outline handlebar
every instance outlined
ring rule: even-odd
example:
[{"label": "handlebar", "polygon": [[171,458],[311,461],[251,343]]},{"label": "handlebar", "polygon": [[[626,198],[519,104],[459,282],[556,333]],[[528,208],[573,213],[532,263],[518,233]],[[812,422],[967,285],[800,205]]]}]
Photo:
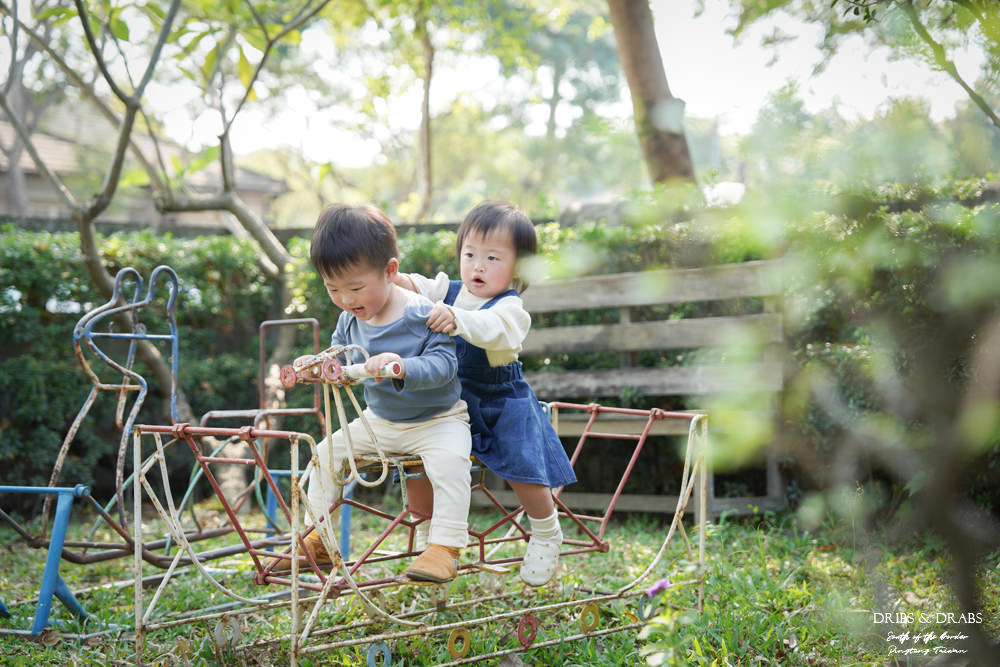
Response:
[{"label": "handlebar", "polygon": [[293,388],[297,382],[345,384],[368,378],[399,378],[403,372],[403,367],[401,363],[395,361],[385,365],[381,370],[373,374],[367,371],[363,363],[344,365],[334,356],[321,359],[315,359],[298,368],[291,365],[284,365],[280,371],[280,379],[283,386],[289,389]]}]

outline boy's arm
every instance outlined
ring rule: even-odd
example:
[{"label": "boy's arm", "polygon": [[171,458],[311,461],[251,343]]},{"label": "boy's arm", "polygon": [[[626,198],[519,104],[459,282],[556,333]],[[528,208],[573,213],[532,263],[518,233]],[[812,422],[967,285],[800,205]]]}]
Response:
[{"label": "boy's arm", "polygon": [[393,379],[393,385],[398,390],[423,390],[443,386],[451,382],[457,373],[457,360],[454,341],[446,334],[429,332],[424,325],[424,332],[428,332],[429,336],[424,347],[419,356],[402,358],[405,376],[403,379]]},{"label": "boy's arm", "polygon": [[432,305],[428,303],[417,307],[408,307],[404,313],[405,320],[409,334],[423,341],[418,354],[414,356],[406,356],[402,359],[405,377],[399,380],[393,379],[393,387],[398,390],[419,390],[430,389],[447,385],[456,377],[458,365],[454,341],[447,334],[431,332],[426,325],[426,317]]},{"label": "boy's arm", "polygon": [[350,344],[347,328],[350,316],[347,312],[341,312],[334,331],[331,335],[330,346],[337,347]]}]

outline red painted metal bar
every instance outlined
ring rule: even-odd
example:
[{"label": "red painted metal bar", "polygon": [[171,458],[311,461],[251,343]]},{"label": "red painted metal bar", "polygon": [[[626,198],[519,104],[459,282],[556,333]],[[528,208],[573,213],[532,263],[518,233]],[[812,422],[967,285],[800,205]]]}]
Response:
[{"label": "red painted metal bar", "polygon": [[[589,413],[589,418],[578,441],[571,458],[571,464],[575,465],[588,438],[619,439],[634,439],[636,444],[625,470],[613,494],[606,511],[601,520],[599,535],[603,538],[612,513],[620,497],[647,439],[654,422],[665,419],[681,419],[690,421],[698,417],[698,413],[668,411],[655,408],[648,410],[602,406],[598,404],[581,404],[561,402],[554,402],[550,404],[552,408],[583,411]],[[646,417],[647,421],[640,435],[631,435],[606,433],[592,430],[601,414],[611,414]],[[554,495],[557,499],[562,489],[558,489]]]},{"label": "red painted metal bar", "polygon": [[[266,361],[265,334],[267,329],[274,326],[312,324],[314,354],[318,354],[320,350],[319,335],[319,324],[316,318],[291,318],[277,320],[264,320],[259,326],[259,359],[261,372],[258,379],[259,401],[259,409],[264,412],[266,408],[265,394],[265,369]],[[314,410],[317,415],[321,415],[319,387],[317,385],[314,396]]]},{"label": "red painted metal bar", "polygon": [[679,419],[691,420],[700,415],[696,413],[677,411],[669,411],[656,408],[646,409],[623,408],[611,406],[604,406],[596,403],[588,404],[582,404],[562,402],[556,402],[550,403],[551,407],[573,409],[590,412],[628,415],[639,416],[648,416],[652,415],[654,419],[674,418]]}]

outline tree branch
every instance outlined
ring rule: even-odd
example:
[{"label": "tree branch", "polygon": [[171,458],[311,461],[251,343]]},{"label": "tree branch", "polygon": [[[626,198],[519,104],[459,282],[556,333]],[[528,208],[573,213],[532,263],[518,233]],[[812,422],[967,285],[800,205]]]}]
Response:
[{"label": "tree branch", "polygon": [[109,86],[115,96],[124,101],[129,98],[119,87],[108,69],[100,48],[93,33],[88,14],[87,9],[82,0],[74,0],[74,4],[76,8],[80,22],[84,32],[85,41],[95,60],[95,62],[105,81]]},{"label": "tree branch", "polygon": [[72,193],[42,159],[30,138],[30,134],[9,104],[7,95],[5,91],[0,90],[0,108],[2,108],[20,139],[25,149],[31,157],[39,170],[57,191],[68,208],[73,209],[79,208],[79,205]]},{"label": "tree branch", "polygon": [[[20,20],[11,15],[15,20],[19,29],[25,32],[34,44],[44,52],[68,78],[71,84],[75,86],[113,126],[121,125],[121,120],[116,114],[95,92],[92,85],[87,82],[72,68],[65,61],[60,54],[54,51],[50,45],[50,40],[46,39]],[[162,189],[166,187],[155,167],[147,160],[137,144],[131,140],[132,153],[148,175],[154,189]],[[4,3],[0,3],[0,10],[10,15],[10,11]],[[155,136],[151,136],[158,150],[158,143]]]},{"label": "tree branch", "polygon": [[[118,186],[127,150],[131,143],[135,118],[141,107],[141,99],[158,64],[163,47],[170,32],[180,4],[180,0],[172,0],[159,34],[142,79],[131,96],[125,96],[122,90],[111,81],[107,82],[116,95],[125,105],[125,111],[119,130],[119,136],[111,164],[99,193],[94,196],[87,207],[87,214],[91,221],[105,210]],[[88,37],[88,43],[100,70],[106,77],[110,75],[96,47],[87,17],[81,0],[74,0],[77,5],[81,22]]]},{"label": "tree branch", "polygon": [[296,29],[311,19],[328,4],[331,0],[323,0],[309,10],[309,2],[299,9],[299,13],[286,24],[272,39],[269,35],[266,24],[253,6],[251,0],[245,0],[255,20],[261,28],[266,38],[266,45],[260,61],[254,71],[242,97],[233,112],[231,120],[226,121],[225,130],[228,133],[232,123],[248,99],[255,83],[267,60],[274,45],[291,31]]},{"label": "tree branch", "polygon": [[958,72],[953,62],[948,59],[944,47],[933,38],[920,20],[912,0],[899,3],[903,11],[922,40],[930,47],[936,64],[963,88],[969,97],[987,116],[996,127],[1000,130],[1000,119],[983,97],[970,87]]},{"label": "tree branch", "polygon": [[224,210],[232,214],[259,244],[266,255],[261,258],[262,267],[269,276],[280,281],[283,277],[284,267],[295,260],[273,234],[246,205],[240,197],[232,191],[225,191],[219,194],[201,197],[176,197],[158,204],[158,209],[165,212],[191,212]]}]

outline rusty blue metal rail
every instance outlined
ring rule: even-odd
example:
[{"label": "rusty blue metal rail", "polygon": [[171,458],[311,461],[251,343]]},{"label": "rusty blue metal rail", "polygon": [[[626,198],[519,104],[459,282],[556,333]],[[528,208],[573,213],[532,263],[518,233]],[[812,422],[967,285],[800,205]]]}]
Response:
[{"label": "rusty blue metal rail", "polygon": [[[71,487],[0,486],[0,493],[43,494],[57,497],[56,508],[42,579],[40,585],[31,635],[40,635],[49,624],[53,596],[60,600],[69,611],[82,619],[87,619],[88,615],[59,574],[62,552],[74,500],[85,496],[90,492],[86,486],[78,485]],[[0,615],[12,616],[6,607],[0,602]]]}]

